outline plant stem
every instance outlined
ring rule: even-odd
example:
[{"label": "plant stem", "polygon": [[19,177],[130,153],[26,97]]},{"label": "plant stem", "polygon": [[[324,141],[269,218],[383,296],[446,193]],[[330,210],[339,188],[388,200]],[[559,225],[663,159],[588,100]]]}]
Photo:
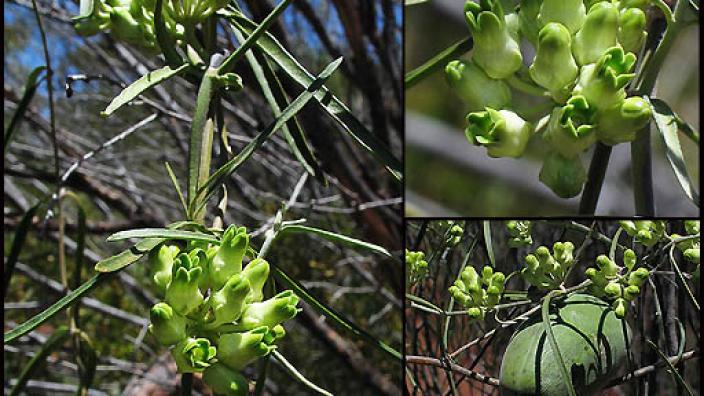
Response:
[{"label": "plant stem", "polygon": [[597,142],[588,173],[588,177],[581,199],[578,213],[581,215],[593,215],[595,211],[603,183],[608,165],[612,148],[600,142]]}]

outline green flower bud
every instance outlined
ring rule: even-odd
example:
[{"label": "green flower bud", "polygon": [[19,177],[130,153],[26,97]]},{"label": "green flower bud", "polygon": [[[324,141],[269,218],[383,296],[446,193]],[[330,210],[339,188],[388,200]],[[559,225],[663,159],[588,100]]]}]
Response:
[{"label": "green flower bud", "polygon": [[148,256],[148,263],[154,274],[152,278],[154,284],[161,293],[165,292],[168,285],[171,281],[173,263],[175,258],[178,254],[180,249],[174,245],[170,246],[162,245],[160,247],[151,250]]},{"label": "green flower bud", "polygon": [[634,235],[637,231],[636,232],[636,227],[634,221],[626,220],[622,221],[619,221],[619,223],[620,227],[630,235]]},{"label": "green flower bud", "polygon": [[482,284],[487,285],[491,284],[491,282],[493,275],[493,268],[489,266],[485,266],[482,270]]},{"label": "green flower bud", "polygon": [[481,308],[477,307],[472,307],[467,310],[468,316],[472,319],[484,319],[484,312]]},{"label": "green flower bud", "polygon": [[247,303],[262,301],[263,297],[262,289],[269,275],[269,265],[267,261],[260,258],[256,258],[247,265],[242,272],[242,276],[249,280],[250,286],[250,291],[246,298]]},{"label": "green flower bud", "polygon": [[538,14],[541,8],[542,0],[521,0],[518,13],[519,23],[519,30],[524,37],[532,44],[536,44],[538,40],[538,36],[541,26],[538,21]]},{"label": "green flower bud", "polygon": [[597,138],[605,144],[612,145],[628,142],[635,140],[637,132],[648,124],[652,116],[652,110],[650,105],[647,101],[640,97],[628,97],[620,103],[599,113],[597,119],[598,128],[597,133]]},{"label": "green flower bud", "polygon": [[232,276],[220,290],[216,292],[210,297],[209,302],[216,320],[208,326],[213,328],[223,324],[232,322],[239,319],[245,306],[245,298],[250,292],[250,281],[241,274],[237,274]]},{"label": "green flower bud", "polygon": [[207,272],[210,280],[210,287],[218,289],[233,275],[240,273],[242,270],[242,261],[249,243],[249,238],[244,227],[238,227],[231,225],[224,233],[219,247],[210,261]]},{"label": "green flower bud", "polygon": [[196,309],[202,304],[204,299],[198,287],[199,279],[202,274],[202,268],[198,266],[198,258],[193,261],[186,253],[181,253],[175,259],[172,270],[172,279],[166,291],[166,301],[174,310],[182,315],[186,315]]},{"label": "green flower bud", "polygon": [[592,281],[595,288],[603,290],[608,281],[606,279],[603,274],[595,268],[591,267],[585,271],[585,275]]},{"label": "green flower bud", "polygon": [[596,129],[593,122],[594,116],[594,109],[591,107],[583,96],[573,96],[567,102],[565,106],[555,108],[550,117],[546,130],[543,134],[543,139],[548,142],[555,151],[567,158],[576,157],[590,147],[597,139]]},{"label": "green flower bud", "polygon": [[623,258],[624,266],[627,268],[628,272],[632,270],[636,263],[637,258],[635,253],[632,249],[628,249],[624,251]]},{"label": "green flower bud", "polygon": [[539,266],[539,262],[537,258],[533,255],[527,255],[525,259],[527,269],[531,272],[535,272],[538,270]]},{"label": "green flower bud", "polygon": [[215,393],[224,395],[225,396],[247,396],[249,393],[249,388],[247,380],[239,372],[231,370],[223,364],[218,362],[205,369],[203,373],[203,380]]},{"label": "green flower bud", "polygon": [[619,298],[613,302],[612,307],[617,318],[622,319],[626,316],[625,315],[627,307],[627,303],[625,299],[621,298]]},{"label": "green flower bud", "polygon": [[[624,10],[624,9],[633,8],[641,8],[639,9],[644,10],[650,5],[651,5],[652,0],[620,0],[616,3],[618,3],[619,9]],[[599,0],[602,1],[604,0]]]},{"label": "green flower bud", "polygon": [[631,53],[624,54],[623,50],[617,46],[608,49],[601,57],[596,64],[590,64],[582,67],[578,81],[573,91],[573,95],[583,95],[591,107],[595,108],[598,112],[601,109],[608,109],[620,103],[625,99],[626,95],[624,88],[635,76],[631,71],[636,61],[635,55]]},{"label": "green flower bud", "polygon": [[260,357],[265,356],[277,347],[265,343],[266,336],[269,332],[269,327],[263,326],[246,332],[240,333],[230,333],[221,335],[217,344],[217,360],[233,370],[239,371]]},{"label": "green flower bud", "polygon": [[210,361],[216,356],[216,348],[210,345],[210,340],[203,338],[186,338],[174,346],[171,353],[177,365],[178,371],[182,373],[201,372],[210,365]]},{"label": "green flower bud", "polygon": [[472,300],[468,294],[465,294],[466,290],[463,292],[457,283],[462,283],[456,280],[455,285],[451,286],[448,290],[451,296],[457,301],[464,306],[472,305]]},{"label": "green flower bud", "polygon": [[596,263],[603,275],[609,279],[617,276],[621,269],[617,264],[608,257],[604,255],[599,255],[596,260]]},{"label": "green flower bud", "polygon": [[141,42],[145,39],[142,26],[133,16],[129,11],[128,7],[114,7],[110,15],[112,33],[119,39],[127,42],[136,44]]},{"label": "green flower bud", "polygon": [[641,287],[647,279],[649,275],[649,271],[645,268],[641,267],[633,271],[629,274],[628,283],[629,286],[636,286]]},{"label": "green flower bud", "polygon": [[609,2],[600,2],[595,4],[590,8],[583,26],[576,34],[573,43],[573,51],[576,60],[579,65],[586,65],[597,61],[607,49],[617,45],[618,23],[619,13],[618,8]]},{"label": "green flower bud", "polygon": [[497,111],[487,107],[485,111],[470,113],[467,116],[468,125],[465,130],[465,134],[468,140],[475,145],[482,145],[486,147],[488,155],[492,157],[520,157],[524,152],[533,130],[532,125],[510,110],[503,110]]},{"label": "green flower bud", "polygon": [[621,223],[622,228],[626,231],[628,235],[634,237],[640,243],[648,247],[655,245],[664,235],[665,227],[665,223],[662,221],[640,220],[635,220],[632,225],[628,223]]},{"label": "green flower bud", "polygon": [[646,16],[644,11],[638,8],[629,8],[620,12],[618,36],[619,42],[625,51],[635,53],[635,54],[639,53],[647,37],[646,24]]},{"label": "green flower bud", "polygon": [[179,23],[186,25],[194,25],[204,21],[218,10],[227,6],[228,1],[224,0],[169,0],[164,2],[164,7],[169,16]]},{"label": "green flower bud", "polygon": [[692,235],[699,234],[700,232],[700,221],[698,220],[685,220],[684,223],[685,229],[688,235]]},{"label": "green flower bud", "polygon": [[620,284],[616,282],[609,282],[604,289],[605,294],[611,298],[616,298],[621,297],[622,293]]},{"label": "green flower bud", "polygon": [[294,317],[298,311],[296,307],[299,299],[291,290],[286,290],[269,299],[262,302],[257,302],[247,305],[242,315],[238,328],[245,330],[253,329],[260,326],[265,326],[272,327],[284,321]]},{"label": "green flower bud", "polygon": [[506,276],[501,272],[496,272],[492,277],[490,284],[491,286],[496,287],[498,288],[500,293],[503,290]]},{"label": "green flower bud", "polygon": [[539,176],[539,180],[553,191],[557,195],[562,198],[569,198],[574,197],[580,193],[587,178],[586,172],[578,156],[570,158],[565,157],[557,152],[550,152],[544,160]]},{"label": "green flower bud", "polygon": [[461,282],[462,281],[467,289],[471,287],[476,287],[479,282],[479,277],[475,269],[470,265],[469,265],[464,268],[460,275]]},{"label": "green flower bud", "polygon": [[150,311],[150,324],[148,328],[149,332],[153,335],[159,344],[166,346],[173,345],[187,337],[186,329],[187,319],[174,311],[169,305],[163,302],[161,302],[154,305]]},{"label": "green flower bud", "polygon": [[700,249],[698,245],[696,248],[692,248],[685,250],[683,254],[686,260],[693,263],[699,264],[700,262]]},{"label": "green flower bud", "polygon": [[490,78],[481,68],[474,63],[461,60],[455,60],[448,63],[445,68],[446,80],[451,87],[466,104],[469,111],[475,111],[480,110],[486,107],[497,108],[503,108],[507,106],[511,103],[511,92],[507,84],[503,81]]},{"label": "green flower bud", "polygon": [[543,27],[552,22],[558,23],[566,27],[569,33],[573,34],[581,29],[585,22],[586,16],[586,9],[582,0],[543,0],[538,16],[537,16],[539,24]]},{"label": "green flower bud", "polygon": [[474,42],[473,59],[486,73],[490,78],[501,79],[509,77],[522,67],[522,57],[518,43],[511,35],[504,18],[504,13],[500,1],[494,0],[484,0],[479,4],[469,1],[465,2],[465,19],[472,34]]},{"label": "green flower bud", "polygon": [[548,90],[556,101],[562,103],[567,99],[578,74],[578,68],[572,56],[571,47],[571,36],[566,27],[558,23],[549,23],[540,30],[536,55],[532,64],[529,69],[530,76],[536,83]]},{"label": "green flower bud", "polygon": [[624,289],[624,297],[626,301],[632,301],[638,296],[640,292],[640,288],[639,287],[634,285],[630,285]]},{"label": "green flower bud", "polygon": [[574,245],[570,241],[566,242],[556,242],[553,246],[553,255],[557,261],[566,266],[570,266],[574,261],[573,257]]}]

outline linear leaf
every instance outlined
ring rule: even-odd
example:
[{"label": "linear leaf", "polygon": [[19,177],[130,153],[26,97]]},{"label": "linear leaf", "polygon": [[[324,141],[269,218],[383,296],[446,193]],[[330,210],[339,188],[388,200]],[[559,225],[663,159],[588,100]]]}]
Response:
[{"label": "linear leaf", "polygon": [[368,333],[311,295],[305,287],[292,278],[282,270],[276,266],[272,264],[272,273],[277,280],[282,283],[285,287],[293,290],[295,294],[306,302],[318,312],[323,315],[338,327],[346,330],[360,339],[368,343],[397,360],[402,360],[401,353]]},{"label": "linear leaf", "polygon": [[174,70],[168,66],[149,72],[131,84],[121,92],[118,96],[114,98],[101,115],[105,116],[109,116],[122,106],[129,102],[148,89],[162,82],[186,69],[190,65],[186,64],[183,64]]},{"label": "linear leaf", "polygon": [[488,257],[490,261],[492,267],[495,268],[495,260],[493,248],[491,232],[490,221],[486,220],[483,223],[483,231],[486,248]]},{"label": "linear leaf", "polygon": [[100,273],[95,275],[90,279],[84,283],[78,288],[74,290],[40,313],[4,334],[4,342],[8,343],[30,332],[62,310],[71,305],[78,299],[98,285],[103,281],[110,278],[111,274],[107,273]]},{"label": "linear leaf", "polygon": [[259,148],[263,145],[266,140],[300,110],[313,96],[336,69],[342,61],[341,57],[329,64],[309,86],[286,108],[276,120],[260,133],[233,158],[213,173],[210,177],[199,189],[197,196],[205,192],[205,198],[199,201],[204,204],[214,191],[216,186],[220,184]]},{"label": "linear leaf", "polygon": [[420,66],[409,72],[405,76],[405,88],[408,89],[437,70],[441,67],[444,67],[447,62],[456,58],[472,49],[473,45],[473,41],[471,37],[468,37],[453,44],[430,59]]},{"label": "linear leaf", "polygon": [[667,157],[678,181],[688,198],[699,208],[699,195],[694,189],[691,178],[688,173],[679,140],[677,117],[667,104],[661,100],[651,98],[650,101],[654,110],[653,115],[657,128],[663,138],[665,144]]},{"label": "linear leaf", "polygon": [[[304,133],[296,118],[295,116],[288,123],[283,125],[281,129],[285,139],[294,155],[308,173],[319,181],[325,185],[327,182],[307,141]],[[281,85],[279,80],[266,59],[260,63],[255,55],[252,51],[247,51],[246,55],[255,76],[262,90],[264,96],[270,106],[275,117],[279,117],[281,113],[279,103],[284,103],[288,105],[284,89]],[[245,39],[240,31],[233,29],[233,32],[239,41]],[[271,81],[274,88],[273,91],[269,81]]]},{"label": "linear leaf", "polygon": [[39,204],[37,204],[28,210],[22,218],[17,229],[5,264],[3,276],[4,279],[3,300],[7,294],[14,271],[15,265],[19,257],[23,245],[24,245],[31,221],[39,206]]},{"label": "linear leaf", "polygon": [[10,143],[19,124],[31,101],[32,100],[41,81],[39,77],[42,71],[46,70],[46,66],[38,66],[31,72],[25,85],[24,92],[15,112],[10,121],[4,135],[3,148],[5,154],[9,147]]},{"label": "linear leaf", "polygon": [[[400,160],[393,156],[386,144],[364,126],[350,111],[345,104],[330,92],[328,88],[324,87],[314,96],[332,118],[366,150],[373,154],[392,174],[398,180],[402,180],[402,165]],[[282,68],[282,70],[301,86],[306,87],[310,85],[314,78],[278,41],[274,36],[265,33],[257,41],[257,46]],[[249,36],[257,25],[238,11],[230,9],[229,11],[221,11],[221,14],[231,22],[235,28]]]},{"label": "linear leaf", "polygon": [[198,232],[161,228],[143,228],[117,232],[106,239],[109,243],[110,242],[133,238],[155,238],[166,239],[191,240],[218,243],[218,239],[212,235]]},{"label": "linear leaf", "polygon": [[675,381],[685,388],[686,391],[689,396],[693,396],[693,391],[687,382],[683,379],[678,371],[656,344],[650,340],[646,340],[649,346],[651,346],[665,363],[668,368],[667,372],[668,371],[672,376]]},{"label": "linear leaf", "polygon": [[109,257],[99,261],[95,266],[95,271],[102,273],[108,273],[117,271],[137,261],[160,243],[166,239],[154,238],[149,238],[141,241],[129,249],[122,252],[114,256]]},{"label": "linear leaf", "polygon": [[42,362],[56,349],[60,348],[70,335],[69,330],[66,326],[61,326],[55,330],[53,334],[47,339],[38,352],[36,352],[32,358],[23,369],[15,385],[9,394],[11,396],[19,395],[26,385],[28,381]]},{"label": "linear leaf", "polygon": [[369,250],[379,253],[388,257],[392,257],[392,255],[384,248],[380,246],[343,235],[329,231],[301,225],[293,224],[291,225],[286,225],[282,227],[281,232],[301,233],[299,232],[311,233],[317,235],[334,242],[339,242],[344,244]]}]

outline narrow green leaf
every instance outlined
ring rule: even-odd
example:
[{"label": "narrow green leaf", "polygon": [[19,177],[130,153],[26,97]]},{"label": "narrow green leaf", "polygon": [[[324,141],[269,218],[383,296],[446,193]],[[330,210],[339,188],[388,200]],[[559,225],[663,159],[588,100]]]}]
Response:
[{"label": "narrow green leaf", "polygon": [[[197,201],[204,205],[215,190],[216,186],[223,183],[225,179],[232,173],[260,147],[263,145],[266,140],[292,117],[313,97],[314,93],[320,89],[324,83],[336,69],[342,61],[342,58],[338,58],[327,66],[312,83],[307,89],[300,94],[281,114],[278,118],[263,131],[259,134],[233,158],[213,173],[210,177],[199,189],[197,196],[205,194],[203,199]],[[188,205],[193,205],[194,200]]]},{"label": "narrow green leaf", "polygon": [[[143,228],[117,232],[113,234],[106,239],[109,242],[113,242],[126,239],[135,238],[156,238],[168,240],[172,239],[201,241],[215,243],[220,241],[212,235],[198,232],[186,231],[163,228]],[[138,244],[137,246],[139,250],[143,250]],[[152,248],[146,248],[149,250]]]},{"label": "narrow green leaf", "polygon": [[663,352],[659,349],[657,345],[650,340],[645,340],[657,353],[664,362],[668,368],[668,372],[672,375],[673,379],[682,386],[683,386],[686,391],[688,395],[693,396],[694,393],[688,383],[683,379],[678,371]]},{"label": "narrow green leaf", "polygon": [[609,255],[608,257],[613,261],[615,261],[615,254],[618,243],[619,238],[623,229],[619,227],[611,241],[611,243],[609,251]]},{"label": "narrow green leaf", "polygon": [[653,116],[658,130],[663,138],[666,149],[666,155],[677,178],[687,197],[699,208],[699,195],[695,190],[687,170],[679,140],[678,133],[678,118],[664,101],[650,98],[650,102],[654,108]]},{"label": "narrow green leaf", "polygon": [[318,386],[306,378],[289,362],[285,358],[285,357],[275,349],[272,352],[273,356],[277,359],[291,376],[312,390],[319,394],[329,396],[333,394]]},{"label": "narrow green leaf", "polygon": [[404,5],[407,6],[422,4],[428,2],[428,0],[405,0]]},{"label": "narrow green leaf", "polygon": [[28,381],[42,362],[55,350],[61,347],[68,337],[70,335],[69,330],[66,326],[61,326],[55,330],[53,334],[47,339],[41,348],[32,358],[23,369],[15,385],[9,394],[11,396],[19,395],[24,389]]},{"label": "narrow green leaf", "polygon": [[405,88],[408,89],[437,70],[445,66],[450,61],[471,50],[473,46],[473,41],[471,37],[467,37],[453,44],[436,55],[417,68],[409,72],[405,76]]},{"label": "narrow green leaf", "polygon": [[276,279],[280,282],[287,288],[293,290],[295,294],[328,319],[336,326],[349,332],[361,340],[368,343],[396,360],[402,361],[402,357],[401,353],[368,333],[311,295],[306,288],[288,275],[282,270],[275,265],[272,265],[272,273]]},{"label": "narrow green leaf", "polygon": [[[187,198],[188,208],[198,207],[197,191],[201,182],[201,177],[206,171],[209,172],[210,157],[213,145],[205,147],[204,142],[212,141],[212,129],[206,129],[206,125],[209,120],[212,124],[212,118],[209,117],[210,109],[210,104],[215,91],[213,85],[217,70],[209,67],[206,71],[201,81],[198,92],[195,110],[191,126],[189,145],[188,180],[187,181]],[[195,220],[194,215],[198,212],[189,210],[187,213],[189,219]],[[206,161],[209,167],[203,170]]]},{"label": "narrow green leaf", "polygon": [[18,226],[6,260],[3,276],[4,280],[3,299],[6,297],[14,271],[14,269],[27,236],[32,219],[40,204],[36,204],[29,209],[23,216]]},{"label": "narrow green leaf", "polygon": [[95,271],[102,273],[108,273],[117,271],[137,261],[150,251],[152,249],[165,240],[160,238],[149,238],[142,240],[132,247],[114,256],[109,257],[99,261],[95,266]]},{"label": "narrow green leaf", "polygon": [[[260,63],[257,59],[253,51],[247,51],[246,55],[255,76],[262,90],[263,95],[269,104],[275,117],[279,117],[281,114],[279,103],[283,103],[287,106],[288,104],[285,92],[279,80],[266,59]],[[315,157],[295,116],[290,121],[281,127],[282,132],[293,154],[309,174],[326,186],[327,181],[324,177]],[[233,29],[233,32],[239,41],[243,41],[244,37],[240,31]],[[270,85],[270,80],[274,87],[274,91]]]},{"label": "narrow green leaf", "polygon": [[254,45],[262,34],[264,34],[269,27],[288,6],[292,0],[282,0],[272,11],[251,33],[247,39],[222,63],[218,70],[218,74],[223,74],[229,71],[244,54],[248,50]]},{"label": "narrow green leaf", "polygon": [[183,195],[177,178],[170,165],[167,160],[165,165],[167,172],[171,180],[172,184],[183,207],[185,213],[187,216],[188,207],[185,199]]},{"label": "narrow green leaf", "polygon": [[131,84],[121,92],[118,96],[114,98],[101,115],[105,116],[109,116],[122,106],[129,102],[148,89],[185,70],[190,65],[186,64],[183,64],[174,70],[168,66],[149,72]]},{"label": "narrow green leaf", "polygon": [[557,362],[563,382],[565,385],[570,396],[576,396],[568,369],[560,352],[558,344],[554,336],[551,324],[549,310],[551,297],[555,295],[553,290],[545,296],[542,306],[542,319],[544,328],[552,350]]},{"label": "narrow green leaf", "polygon": [[491,234],[491,230],[490,221],[486,220],[483,223],[483,231],[485,243],[489,260],[492,268],[495,268],[495,258],[494,254]]},{"label": "narrow green leaf", "polygon": [[39,77],[42,71],[46,70],[46,66],[38,66],[29,74],[21,100],[18,104],[17,108],[10,121],[4,135],[3,146],[4,153],[6,153],[23,116],[32,100],[41,81]]},{"label": "narrow green leaf", "polygon": [[287,232],[292,233],[311,233],[322,237],[333,242],[342,243],[354,247],[370,250],[388,257],[392,257],[392,255],[384,248],[380,246],[343,235],[329,231],[311,227],[295,224],[290,225],[284,225],[281,229],[281,233]]},{"label": "narrow green leaf", "polygon": [[4,334],[4,342],[8,343],[30,332],[62,310],[73,304],[78,299],[98,285],[102,282],[110,278],[112,274],[108,273],[100,273],[95,275],[90,279],[84,283],[78,288],[74,290],[40,313]]},{"label": "narrow green leaf", "polygon": [[[386,144],[364,126],[350,111],[343,102],[338,99],[328,88],[324,87],[314,96],[332,118],[366,150],[373,154],[390,172],[398,180],[402,180],[402,162],[393,156]],[[314,78],[278,41],[274,36],[266,33],[256,41],[257,46],[273,60],[287,74],[295,81],[303,87],[308,87],[312,82]],[[221,14],[231,22],[235,28],[249,36],[257,25],[238,11],[230,9],[229,11],[221,11]]]}]

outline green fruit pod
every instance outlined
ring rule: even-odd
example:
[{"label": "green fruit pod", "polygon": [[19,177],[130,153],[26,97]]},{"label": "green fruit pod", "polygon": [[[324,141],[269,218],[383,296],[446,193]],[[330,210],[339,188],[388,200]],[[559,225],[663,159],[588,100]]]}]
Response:
[{"label": "green fruit pod", "polygon": [[[609,304],[593,296],[585,294],[574,294],[566,299],[556,307],[551,307],[550,321],[554,335],[574,388],[577,394],[591,394],[597,390],[609,379],[613,377],[624,364],[627,355],[626,338],[630,341],[631,332],[627,325],[616,317]],[[540,312],[520,327],[512,337],[503,356],[500,373],[500,381],[502,388],[501,395],[524,395],[563,396],[569,394],[562,378],[558,361],[553,352],[542,322]]]}]

